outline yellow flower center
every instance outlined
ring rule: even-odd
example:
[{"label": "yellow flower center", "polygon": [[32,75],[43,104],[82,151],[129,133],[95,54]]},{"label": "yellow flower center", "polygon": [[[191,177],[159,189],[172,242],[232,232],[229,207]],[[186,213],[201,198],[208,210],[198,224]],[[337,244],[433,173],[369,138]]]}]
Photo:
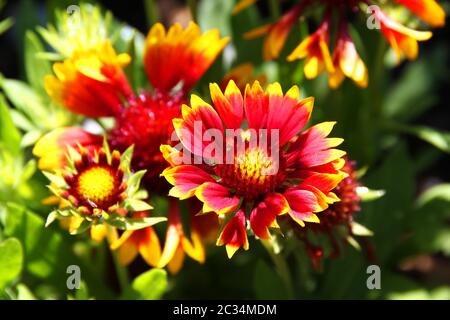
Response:
[{"label": "yellow flower center", "polygon": [[110,197],[112,196],[115,189],[115,178],[110,171],[105,168],[101,167],[94,167],[87,170],[80,174],[78,184],[78,192],[84,199],[89,200],[97,204],[104,202]]},{"label": "yellow flower center", "polygon": [[250,199],[254,199],[268,192],[272,191],[283,181],[283,175],[275,160],[268,156],[267,153],[258,148],[251,148],[240,154],[237,154],[234,159],[234,164],[217,165],[216,169],[216,173],[222,180],[223,184],[235,190],[236,194],[241,195]]}]

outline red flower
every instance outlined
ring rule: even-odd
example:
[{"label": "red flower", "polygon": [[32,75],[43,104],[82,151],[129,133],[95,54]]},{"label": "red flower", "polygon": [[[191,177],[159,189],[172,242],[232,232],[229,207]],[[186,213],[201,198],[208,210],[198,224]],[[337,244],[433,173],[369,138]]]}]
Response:
[{"label": "red flower", "polygon": [[219,31],[215,29],[210,30],[202,34],[199,27],[195,23],[191,22],[184,31],[179,23],[174,24],[167,32],[162,24],[158,23],[152,27],[147,36],[145,44],[144,65],[150,83],[160,92],[169,93],[177,84],[181,84],[182,91],[186,93],[191,89],[196,82],[200,79],[229,41],[229,37],[220,38]]},{"label": "red flower", "polygon": [[[247,85],[244,97],[233,81],[229,82],[224,94],[215,83],[210,86],[213,107],[194,94],[191,98],[191,107],[184,105],[182,109],[182,118],[174,120],[174,128],[184,147],[180,152],[164,145],[162,149],[172,166],[164,171],[162,175],[174,186],[168,194],[183,199],[195,196],[203,202],[203,212],[215,212],[220,215],[233,215],[218,240],[218,244],[226,244],[229,257],[240,247],[247,248],[246,229],[246,220],[249,219],[251,228],[257,237],[264,239],[269,238],[268,228],[277,226],[276,220],[279,215],[287,214],[302,226],[305,222],[318,222],[317,214],[339,199],[331,191],[346,175],[340,171],[345,162],[341,157],[346,153],[334,148],[344,140],[336,138],[327,138],[335,123],[330,122],[318,124],[301,133],[311,114],[313,103],[313,98],[299,100],[300,95],[298,87],[294,86],[284,96],[278,83],[270,84],[265,93],[257,81],[251,86]],[[224,137],[225,144],[211,152],[211,143],[205,142],[198,132],[199,125],[202,130],[213,129]],[[271,136],[265,149],[262,144],[255,145],[253,132],[265,132],[259,129],[266,129]],[[176,157],[187,153],[204,159],[202,163],[186,164],[178,163]],[[237,129],[230,137],[228,129]],[[279,160],[275,155],[279,151]]]}]

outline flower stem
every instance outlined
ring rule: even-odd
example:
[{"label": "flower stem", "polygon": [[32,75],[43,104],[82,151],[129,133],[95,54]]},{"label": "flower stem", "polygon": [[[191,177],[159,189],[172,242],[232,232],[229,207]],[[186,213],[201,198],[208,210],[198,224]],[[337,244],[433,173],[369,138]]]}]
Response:
[{"label": "flower stem", "polygon": [[294,291],[292,278],[291,273],[284,257],[280,254],[275,253],[272,241],[265,240],[261,240],[264,247],[267,251],[271,258],[276,268],[277,272],[281,278],[285,286],[287,293],[288,299],[294,299]]},{"label": "flower stem", "polygon": [[[118,252],[116,251],[110,250],[112,256],[116,274],[121,291],[122,293],[129,285],[129,278],[127,270],[124,266],[122,266],[118,258]],[[113,239],[115,230],[114,231],[112,226],[106,225],[107,232],[108,246],[108,248],[111,243],[111,239]]]},{"label": "flower stem", "polygon": [[278,19],[280,17],[280,13],[279,0],[269,0],[270,11],[274,19]]}]

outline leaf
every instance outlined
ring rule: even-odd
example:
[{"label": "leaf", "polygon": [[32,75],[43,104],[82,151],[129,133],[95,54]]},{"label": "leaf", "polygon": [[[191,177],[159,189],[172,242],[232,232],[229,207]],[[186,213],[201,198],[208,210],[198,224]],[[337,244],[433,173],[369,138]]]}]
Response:
[{"label": "leaf", "polygon": [[384,197],[385,191],[383,190],[372,190],[364,186],[359,186],[361,187],[357,187],[356,191],[358,196],[361,198],[361,201],[372,201],[381,198],[383,195]]},{"label": "leaf", "polygon": [[106,223],[122,230],[138,230],[147,227],[152,226],[156,224],[168,220],[164,217],[146,217],[138,219],[127,218],[116,214],[115,215],[111,215],[108,219],[104,219]]},{"label": "leaf", "polygon": [[35,300],[37,299],[31,291],[25,284],[21,283],[19,284],[18,284],[16,288],[17,290],[17,300]]},{"label": "leaf", "polygon": [[44,76],[52,74],[52,70],[49,62],[43,59],[38,58],[37,54],[44,51],[44,48],[41,42],[37,36],[33,31],[27,30],[25,37],[25,69],[28,82],[34,89],[43,95],[45,95],[44,82]]},{"label": "leaf", "polygon": [[144,201],[136,199],[129,199],[127,200],[126,201],[126,207],[128,208],[132,211],[145,211],[153,209],[153,208],[151,205]]},{"label": "leaf", "polygon": [[450,132],[442,131],[430,127],[422,126],[415,126],[403,124],[395,122],[386,122],[386,126],[391,129],[412,135],[413,135],[429,143],[434,146],[440,150],[450,154]]},{"label": "leaf", "polygon": [[44,105],[41,96],[36,93],[30,86],[23,82],[17,80],[7,79],[2,79],[1,85],[7,97],[17,109],[19,109],[22,111],[31,119],[36,123],[40,122],[44,124],[48,122],[48,111]]},{"label": "leaf", "polygon": [[152,269],[143,273],[134,279],[130,287],[125,290],[121,298],[125,300],[153,300],[160,299],[163,295],[166,289],[167,285],[167,274],[165,270],[161,269]]},{"label": "leaf", "polygon": [[12,18],[8,18],[3,20],[0,22],[0,34],[4,33],[6,31],[14,24],[14,20]]},{"label": "leaf", "polygon": [[10,113],[10,109],[5,100],[4,96],[0,94],[0,147],[5,147],[10,152],[16,156],[20,151],[20,143],[21,137],[19,132],[16,127],[15,127]]},{"label": "leaf", "polygon": [[0,243],[0,290],[10,283],[20,275],[22,269],[23,259],[23,251],[22,246],[19,240],[15,238],[10,238]]},{"label": "leaf", "polygon": [[442,183],[444,184],[439,184],[432,187],[428,189],[423,193],[420,196],[417,200],[416,205],[418,207],[423,207],[433,201],[438,200],[444,201],[449,203],[450,205],[450,184],[448,183]]},{"label": "leaf", "polygon": [[253,286],[255,294],[256,299],[287,299],[287,296],[285,288],[278,274],[266,264],[263,260],[259,260],[256,264],[254,276],[253,281]]}]

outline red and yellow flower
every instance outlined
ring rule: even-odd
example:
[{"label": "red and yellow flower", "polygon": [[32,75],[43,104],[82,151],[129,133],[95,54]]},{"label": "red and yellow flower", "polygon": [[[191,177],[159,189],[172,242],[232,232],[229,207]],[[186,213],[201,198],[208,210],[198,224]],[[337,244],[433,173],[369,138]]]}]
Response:
[{"label": "red and yellow flower", "polygon": [[[388,17],[386,13],[376,6],[371,6],[371,2],[360,0],[344,0],[340,1],[302,1],[294,5],[274,23],[257,28],[246,33],[243,37],[250,38],[266,35],[263,46],[263,55],[266,60],[278,58],[287,39],[289,33],[294,25],[301,17],[314,15],[316,12],[323,17],[319,28],[312,34],[302,41],[287,58],[288,61],[306,58],[304,70],[306,78],[311,79],[316,77],[325,67],[330,76],[329,85],[335,89],[345,77],[351,78],[359,87],[367,87],[367,71],[362,60],[359,56],[354,45],[347,32],[340,29],[336,44],[329,44],[329,29],[333,29],[334,20],[339,25],[347,25],[353,16],[357,13],[361,13],[365,15],[368,8],[373,16],[368,19],[375,18],[380,25],[382,33],[396,53],[399,59],[405,56],[410,60],[416,59],[418,52],[418,46],[417,41],[426,41],[432,36],[431,32],[413,30]],[[432,26],[439,27],[445,25],[445,12],[435,0],[396,0],[396,2],[404,6],[421,19]],[[256,2],[244,0],[238,2],[235,7],[234,14]],[[334,47],[333,58],[333,64],[330,58],[329,47]],[[354,59],[353,63],[349,59]]]},{"label": "red and yellow flower", "polygon": [[384,12],[376,8],[374,13],[376,18],[380,24],[381,30],[384,36],[394,50],[399,61],[404,56],[410,60],[416,59],[418,54],[418,41],[424,41],[430,39],[432,35],[432,33],[428,31],[417,31],[406,27],[388,17]]},{"label": "red and yellow flower", "polygon": [[344,22],[339,29],[337,42],[333,52],[332,60],[334,68],[334,71],[329,74],[329,86],[332,88],[338,88],[346,76],[351,79],[360,87],[365,88],[368,84],[368,72],[364,63],[358,54],[355,45],[351,39],[347,29],[347,26]]},{"label": "red and yellow flower", "polygon": [[330,73],[334,73],[334,67],[328,45],[329,39],[329,19],[327,18],[322,23],[317,30],[298,45],[288,57],[288,61],[305,58],[304,68],[304,72],[307,79],[313,79],[324,70]]},{"label": "red and yellow flower", "polygon": [[132,90],[124,73],[123,69],[130,61],[130,57],[126,54],[116,54],[110,42],[106,41],[93,48],[83,51],[74,52],[73,56],[61,62],[55,63],[53,67],[55,75],[49,75],[45,77],[45,87],[47,92],[54,100],[63,105],[72,112],[91,117],[106,117],[118,115],[122,109],[121,105],[122,101],[132,95]]},{"label": "red and yellow flower", "polygon": [[406,7],[417,16],[426,23],[434,27],[441,27],[445,25],[445,12],[441,6],[434,0],[395,0],[400,4]]},{"label": "red and yellow flower", "polygon": [[287,39],[289,33],[295,23],[298,19],[302,12],[304,7],[304,3],[300,3],[294,7],[285,14],[275,23],[259,27],[244,34],[244,38],[251,39],[265,35],[266,35],[264,42],[263,49],[263,55],[265,60],[270,60],[274,59],[278,57]]},{"label": "red and yellow flower", "polygon": [[229,41],[229,37],[221,38],[217,29],[209,30],[202,34],[197,24],[191,21],[185,30],[177,23],[170,27],[167,32],[162,24],[158,23],[153,26],[149,32],[145,42],[144,65],[150,83],[160,92],[168,93],[177,85],[181,85],[181,90],[186,93],[192,88],[195,83],[199,80],[214,61]]},{"label": "red and yellow flower", "polygon": [[[217,244],[226,246],[230,258],[239,247],[248,248],[246,228],[247,220],[256,236],[263,239],[270,238],[269,228],[277,226],[277,217],[286,214],[302,226],[307,222],[318,222],[317,213],[327,209],[328,205],[339,200],[331,190],[347,175],[340,170],[344,165],[343,151],[335,149],[343,140],[336,138],[327,138],[334,126],[333,122],[321,123],[301,132],[309,120],[313,105],[313,97],[301,100],[298,87],[294,86],[284,96],[279,83],[270,84],[265,93],[258,82],[247,86],[243,97],[243,95],[232,80],[223,93],[217,84],[212,84],[210,88],[213,105],[207,103],[197,96],[192,95],[190,106],[184,105],[182,109],[182,118],[173,120],[176,132],[183,146],[182,150],[174,150],[167,146],[161,147],[172,166],[166,169],[162,174],[173,187],[168,194],[183,200],[194,196],[203,202],[203,212],[215,212],[229,220],[218,238]],[[227,151],[225,156],[213,151],[210,155],[205,152],[211,146],[203,141],[198,141],[199,137],[195,129],[199,122],[203,130],[213,129],[224,137],[228,129],[235,129],[237,133],[232,137],[226,136],[226,146],[221,147]],[[252,129],[261,132],[261,128],[278,134],[278,139],[270,139],[267,148],[252,143]],[[202,164],[177,164],[174,157],[187,152],[203,158]],[[275,156],[275,151],[279,151],[279,161]],[[236,143],[240,144],[243,148],[236,148]]]}]

